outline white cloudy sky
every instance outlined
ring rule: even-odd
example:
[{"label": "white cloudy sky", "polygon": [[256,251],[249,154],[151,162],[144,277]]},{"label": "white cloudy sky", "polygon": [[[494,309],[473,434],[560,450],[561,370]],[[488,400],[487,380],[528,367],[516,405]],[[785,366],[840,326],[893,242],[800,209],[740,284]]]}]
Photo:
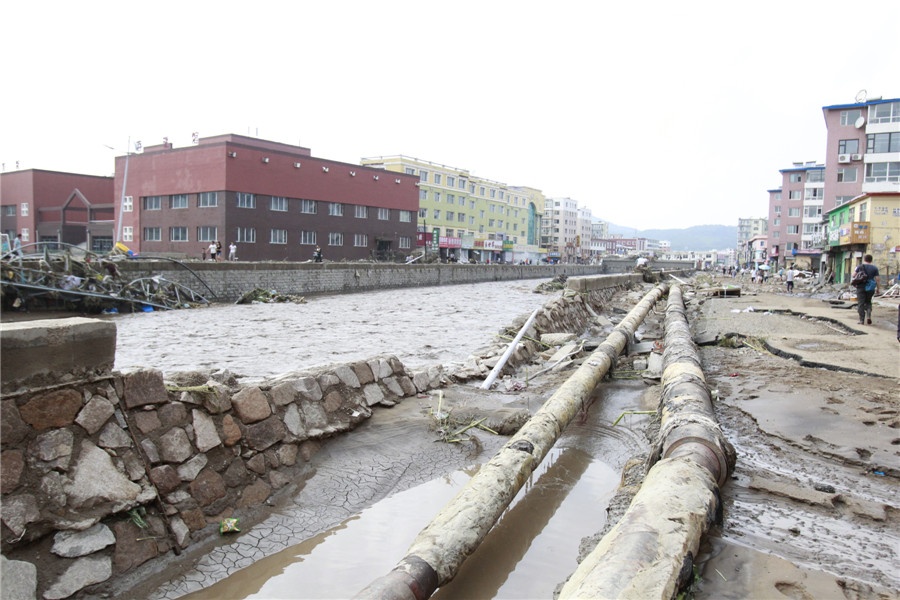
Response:
[{"label": "white cloudy sky", "polygon": [[871,96],[900,97],[900,3],[895,0],[739,2],[444,1],[198,2],[5,2],[0,16],[3,91],[0,97],[0,160],[8,172],[16,166],[109,175],[115,153],[103,145],[125,149],[129,138],[150,146],[166,136],[177,146],[189,144],[193,130],[205,136],[231,132],[307,146],[315,156],[355,163],[362,157],[403,154],[470,170],[474,174],[509,184],[537,187],[550,197],[570,196],[605,220],[639,229],[735,223],[739,216],[765,216],[768,189],[780,185],[779,170],[798,160],[824,160],[825,130],[821,106],[851,102],[861,88]]}]

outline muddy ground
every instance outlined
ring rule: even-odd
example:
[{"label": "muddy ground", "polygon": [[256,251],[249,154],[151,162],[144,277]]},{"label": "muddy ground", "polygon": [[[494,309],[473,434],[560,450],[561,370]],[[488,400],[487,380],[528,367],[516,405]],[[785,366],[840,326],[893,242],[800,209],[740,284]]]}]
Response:
[{"label": "muddy ground", "polygon": [[851,300],[833,304],[830,298],[807,297],[808,286],[800,281],[796,295],[786,295],[779,286],[745,284],[741,298],[713,298],[701,288],[691,303],[694,329],[700,337],[735,332],[764,340],[737,347],[707,346],[700,350],[709,387],[718,391],[717,415],[726,435],[738,451],[737,464],[732,480],[723,488],[724,524],[710,535],[699,558],[700,579],[694,587],[695,598],[896,598],[900,592],[900,572],[896,558],[900,549],[900,395],[900,345],[897,340],[897,299],[875,299],[872,325],[860,325]]}]

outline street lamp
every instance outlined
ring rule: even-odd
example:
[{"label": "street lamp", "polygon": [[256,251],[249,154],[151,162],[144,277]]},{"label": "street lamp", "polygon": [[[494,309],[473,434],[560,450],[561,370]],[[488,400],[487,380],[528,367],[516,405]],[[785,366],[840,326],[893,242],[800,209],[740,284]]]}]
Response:
[{"label": "street lamp", "polygon": [[[119,213],[116,230],[114,232],[114,236],[113,249],[121,240],[123,212],[124,202],[126,195],[129,163],[131,142],[129,136],[126,148],[125,155],[126,158],[122,192],[119,209]],[[104,145],[108,148],[115,151],[120,151],[110,145]]]}]

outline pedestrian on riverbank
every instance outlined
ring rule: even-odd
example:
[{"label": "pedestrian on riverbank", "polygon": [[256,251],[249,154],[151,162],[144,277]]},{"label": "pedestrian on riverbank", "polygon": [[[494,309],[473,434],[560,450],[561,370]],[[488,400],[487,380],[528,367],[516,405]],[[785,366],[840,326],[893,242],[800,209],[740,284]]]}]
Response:
[{"label": "pedestrian on riverbank", "polygon": [[784,274],[786,282],[787,291],[789,294],[793,293],[794,285],[794,280],[796,272],[792,266],[785,271]]},{"label": "pedestrian on riverbank", "polygon": [[12,254],[15,256],[20,257],[22,256],[22,236],[20,232],[15,238],[13,244]]},{"label": "pedestrian on riverbank", "polygon": [[319,246],[317,245],[313,255],[314,262],[318,263],[323,261],[322,251],[321,250]]},{"label": "pedestrian on riverbank", "polygon": [[219,261],[223,260],[223,253],[222,246],[221,242],[217,240],[215,243],[216,247],[216,260]]},{"label": "pedestrian on riverbank", "polygon": [[856,286],[858,304],[857,305],[859,319],[858,324],[871,324],[872,302],[872,298],[878,291],[880,281],[879,270],[872,262],[873,258],[871,254],[866,254],[863,258],[863,262],[857,267],[857,271],[865,271],[866,275],[865,281],[860,285]]},{"label": "pedestrian on riverbank", "polygon": [[203,246],[201,252],[201,258],[204,262],[206,259],[207,247],[205,246]]},{"label": "pedestrian on riverbank", "polygon": [[216,243],[211,241],[208,247],[209,259],[213,261],[217,260],[216,259]]},{"label": "pedestrian on riverbank", "polygon": [[237,260],[236,255],[237,247],[235,242],[231,242],[229,246],[229,253],[228,260],[231,261],[235,261]]}]

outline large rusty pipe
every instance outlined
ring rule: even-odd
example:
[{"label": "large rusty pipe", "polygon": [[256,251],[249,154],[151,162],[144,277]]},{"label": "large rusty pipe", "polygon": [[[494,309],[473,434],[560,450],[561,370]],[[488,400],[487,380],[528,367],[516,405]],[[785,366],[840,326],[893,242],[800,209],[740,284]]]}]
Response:
[{"label": "large rusty pipe", "polygon": [[702,537],[714,521],[718,508],[718,488],[727,478],[734,465],[734,450],[722,434],[715,419],[709,394],[687,323],[680,287],[673,285],[669,292],[669,300],[666,312],[666,332],[660,410],[662,417],[659,439],[649,461],[652,467],[624,516],[579,566],[560,592],[560,599],[622,598],[670,600],[691,576],[692,563]]},{"label": "large rusty pipe", "polygon": [[670,289],[666,315],[661,404],[661,425],[657,453],[662,459],[676,454],[689,455],[708,468],[718,485],[723,485],[734,466],[735,455],[733,447],[728,443],[717,422],[710,395],[701,366],[700,358],[694,345],[684,306],[681,286],[675,285]]},{"label": "large rusty pipe", "polygon": [[[666,293],[668,286],[662,283],[649,292],[624,318],[597,349],[564,383],[492,459],[481,467],[478,472],[417,536],[407,554],[389,574],[378,579],[357,594],[356,599],[420,599],[429,597],[439,586],[454,578],[463,562],[478,546],[567,426],[586,402],[602,379],[615,364],[619,355],[633,337],[636,330],[656,302]],[[422,576],[422,563],[428,565],[434,574],[433,578]]]}]

